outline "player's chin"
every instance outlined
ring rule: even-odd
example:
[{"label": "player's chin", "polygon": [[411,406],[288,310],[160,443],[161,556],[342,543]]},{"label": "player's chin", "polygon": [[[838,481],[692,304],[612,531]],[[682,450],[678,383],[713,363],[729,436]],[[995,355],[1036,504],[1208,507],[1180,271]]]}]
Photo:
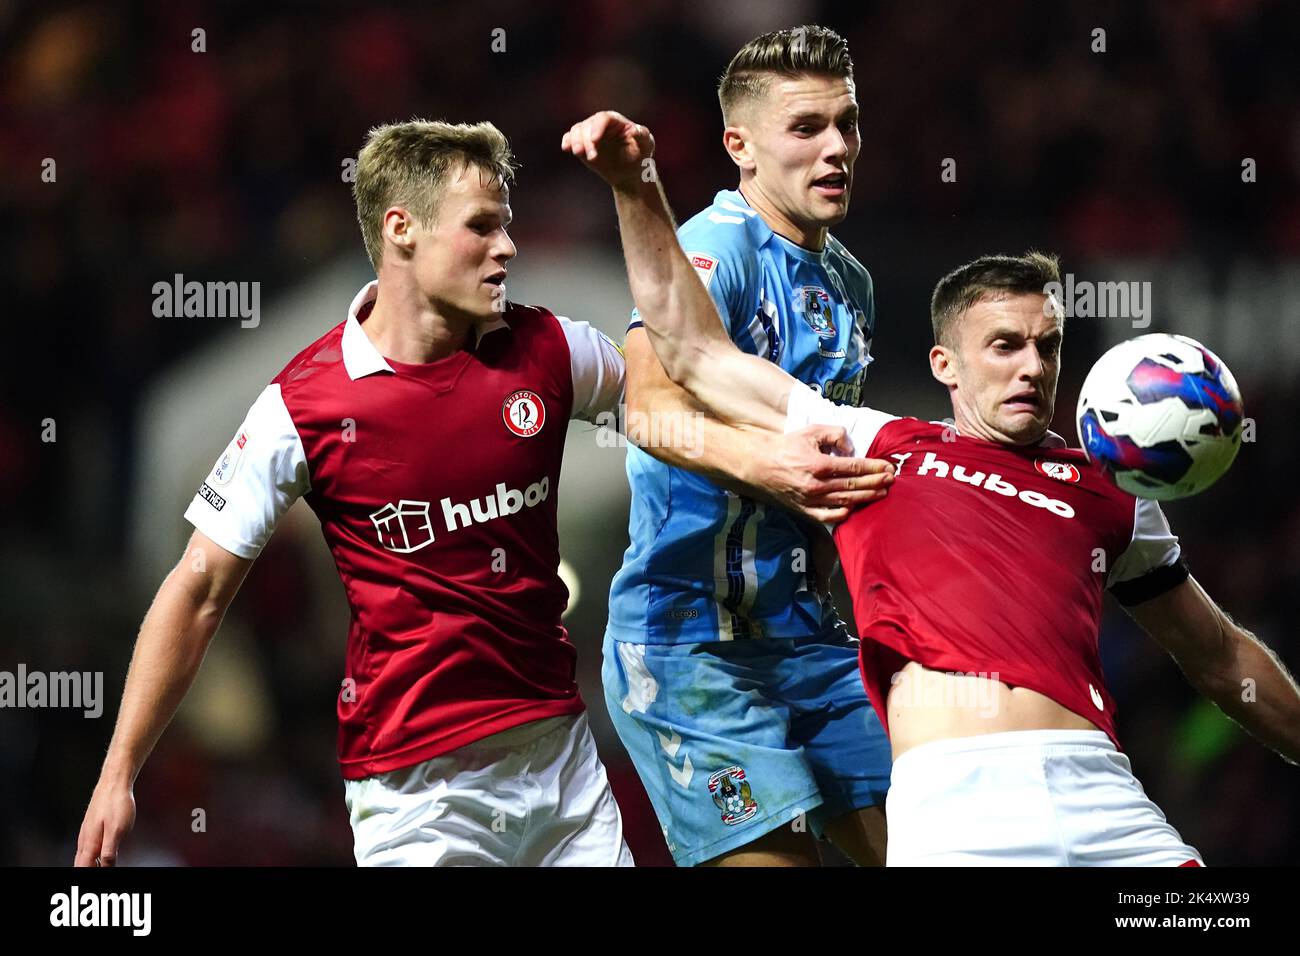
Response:
[{"label": "player's chin", "polygon": [[1051,418],[1050,413],[1039,411],[1019,410],[1013,411],[1003,410],[999,416],[998,432],[1005,436],[1015,444],[1032,444],[1041,440],[1047,433]]},{"label": "player's chin", "polygon": [[839,198],[830,198],[819,195],[815,195],[810,212],[810,218],[820,226],[827,228],[834,227],[843,221],[847,215],[849,204],[849,199],[847,191]]},{"label": "player's chin", "polygon": [[505,285],[495,286],[485,283],[485,289],[479,295],[475,296],[468,310],[478,319],[484,322],[488,322],[500,317],[505,310],[506,300]]}]

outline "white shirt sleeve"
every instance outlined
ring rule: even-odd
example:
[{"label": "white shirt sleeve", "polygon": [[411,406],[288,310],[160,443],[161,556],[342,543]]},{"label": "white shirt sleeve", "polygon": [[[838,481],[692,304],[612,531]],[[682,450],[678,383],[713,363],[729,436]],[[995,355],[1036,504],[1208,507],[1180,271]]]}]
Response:
[{"label": "white shirt sleeve", "polygon": [[595,423],[600,413],[616,413],[624,394],[625,378],[625,362],[622,352],[609,338],[586,322],[576,322],[562,316],[557,316],[566,337],[570,353],[573,387],[573,407],[570,418],[578,418]]},{"label": "white shirt sleeve", "polygon": [[853,454],[858,457],[865,457],[881,428],[900,417],[864,407],[838,405],[825,398],[813,389],[797,382],[790,392],[785,429],[786,434],[815,424],[843,426],[847,431],[853,447]]},{"label": "white shirt sleeve", "polygon": [[255,559],[267,541],[279,519],[297,499],[310,491],[308,468],[302,443],[282,398],[279,384],[270,384],[258,397],[228,447],[218,460],[184,514],[194,527],[230,553],[242,558]]},{"label": "white shirt sleeve", "polygon": [[1135,511],[1132,537],[1129,546],[1114,563],[1108,576],[1107,587],[1140,578],[1159,568],[1173,566],[1182,557],[1178,537],[1173,534],[1163,513],[1156,501],[1142,498],[1135,498]]}]

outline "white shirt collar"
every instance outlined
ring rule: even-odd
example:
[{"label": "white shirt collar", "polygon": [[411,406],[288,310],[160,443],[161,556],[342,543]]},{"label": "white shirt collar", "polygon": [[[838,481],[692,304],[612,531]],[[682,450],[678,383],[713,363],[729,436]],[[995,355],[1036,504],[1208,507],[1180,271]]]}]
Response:
[{"label": "white shirt collar", "polygon": [[[350,304],[342,336],[341,346],[344,365],[350,379],[354,380],[382,371],[394,372],[393,368],[370,340],[357,317],[360,310],[377,297],[378,283],[375,279],[360,290]],[[476,347],[484,335],[492,331],[509,327],[503,317],[488,323],[474,325]]]},{"label": "white shirt collar", "polygon": [[359,291],[350,304],[341,342],[343,361],[349,377],[353,380],[382,371],[394,371],[363,330],[356,316],[361,309],[377,297],[378,281],[372,281]]}]

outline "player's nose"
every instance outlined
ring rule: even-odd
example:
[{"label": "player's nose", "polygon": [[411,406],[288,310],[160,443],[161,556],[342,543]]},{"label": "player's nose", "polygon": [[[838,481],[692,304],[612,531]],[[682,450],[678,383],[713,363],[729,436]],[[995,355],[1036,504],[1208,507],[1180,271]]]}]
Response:
[{"label": "player's nose", "polygon": [[500,240],[493,249],[492,255],[495,260],[503,264],[514,258],[517,254],[517,248],[513,241],[508,235],[503,233]]},{"label": "player's nose", "polygon": [[1031,346],[1026,348],[1027,357],[1022,367],[1021,378],[1029,380],[1036,380],[1042,377],[1045,367],[1041,357],[1037,349]]},{"label": "player's nose", "polygon": [[823,158],[836,165],[840,165],[847,156],[849,152],[848,144],[842,132],[837,126],[833,124],[827,128],[827,139]]}]

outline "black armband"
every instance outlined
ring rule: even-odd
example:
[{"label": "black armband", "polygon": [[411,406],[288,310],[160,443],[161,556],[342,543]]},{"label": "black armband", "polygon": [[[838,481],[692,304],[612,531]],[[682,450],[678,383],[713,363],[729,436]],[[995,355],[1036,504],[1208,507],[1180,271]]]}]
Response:
[{"label": "black armband", "polygon": [[1140,577],[1112,585],[1110,590],[1122,606],[1129,607],[1146,602],[1176,587],[1188,578],[1190,573],[1186,564],[1181,557],[1175,563],[1157,568]]}]

